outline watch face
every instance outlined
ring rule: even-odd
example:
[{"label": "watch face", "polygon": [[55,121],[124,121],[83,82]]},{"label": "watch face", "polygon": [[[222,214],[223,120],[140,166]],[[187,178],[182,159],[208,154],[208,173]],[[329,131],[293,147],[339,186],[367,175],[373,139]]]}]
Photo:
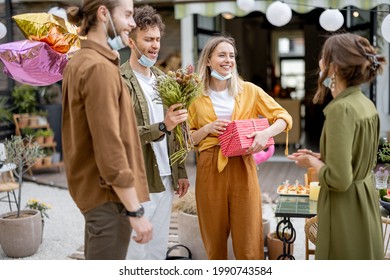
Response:
[{"label": "watch face", "polygon": [[144,209],[142,205],[141,206],[137,211],[129,212],[131,211],[126,211],[127,215],[127,216],[134,217],[142,217],[144,214]]},{"label": "watch face", "polygon": [[137,217],[142,217],[144,214],[144,209],[142,205],[137,212]]},{"label": "watch face", "polygon": [[160,124],[159,122],[159,130],[165,133],[168,133],[168,131],[166,127],[165,123],[161,122]]},{"label": "watch face", "polygon": [[164,123],[162,122],[160,123],[159,124],[159,130],[163,132],[165,132],[166,127]]}]

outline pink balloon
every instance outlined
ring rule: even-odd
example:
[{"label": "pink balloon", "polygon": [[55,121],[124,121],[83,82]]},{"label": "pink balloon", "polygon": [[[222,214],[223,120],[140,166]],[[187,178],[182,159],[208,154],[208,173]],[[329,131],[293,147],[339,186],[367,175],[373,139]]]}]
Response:
[{"label": "pink balloon", "polygon": [[62,73],[68,61],[66,54],[62,54],[55,51],[46,43],[35,41],[24,40],[0,45],[0,59],[5,65],[3,72],[11,78],[21,83],[36,86],[43,86],[50,85],[58,81],[62,80]]},{"label": "pink balloon", "polygon": [[275,150],[275,146],[274,145],[270,145],[267,150],[252,154],[256,164],[257,165],[266,161],[273,155]]}]

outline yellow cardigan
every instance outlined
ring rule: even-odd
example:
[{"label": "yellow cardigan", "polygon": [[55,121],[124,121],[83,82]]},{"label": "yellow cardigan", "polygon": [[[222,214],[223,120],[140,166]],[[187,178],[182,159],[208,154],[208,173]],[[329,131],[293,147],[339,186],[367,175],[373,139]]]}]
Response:
[{"label": "yellow cardigan", "polygon": [[[256,118],[263,116],[272,124],[278,119],[283,119],[287,123],[286,132],[292,128],[292,119],[288,112],[278,104],[275,100],[259,87],[249,82],[243,82],[243,91],[238,94],[235,98],[235,104],[231,120],[242,120]],[[212,122],[217,119],[210,97],[206,95],[203,95],[197,99],[189,106],[189,119],[191,131],[195,131]],[[215,134],[210,134],[198,144],[197,148],[199,152],[219,144],[218,136]],[[220,173],[228,163],[228,158],[222,155],[220,150],[218,161],[218,169]],[[286,137],[286,142],[289,140]]]}]

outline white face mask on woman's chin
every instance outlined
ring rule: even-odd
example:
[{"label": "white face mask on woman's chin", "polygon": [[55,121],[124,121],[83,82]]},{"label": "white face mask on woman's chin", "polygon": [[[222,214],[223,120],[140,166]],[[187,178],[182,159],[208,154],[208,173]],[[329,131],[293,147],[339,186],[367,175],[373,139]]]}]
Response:
[{"label": "white face mask on woman's chin", "polygon": [[211,68],[212,69],[211,74],[211,76],[221,81],[224,81],[230,79],[232,77],[232,73],[231,72],[225,76],[222,75],[213,69]]}]

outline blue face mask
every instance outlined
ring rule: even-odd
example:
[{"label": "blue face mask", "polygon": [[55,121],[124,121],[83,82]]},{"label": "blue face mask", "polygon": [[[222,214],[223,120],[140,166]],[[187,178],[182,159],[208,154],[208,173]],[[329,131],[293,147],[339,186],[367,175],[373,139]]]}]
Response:
[{"label": "blue face mask", "polygon": [[211,76],[221,81],[224,81],[230,79],[232,77],[232,73],[230,73],[225,76],[222,75],[218,73],[218,72],[211,68],[212,69],[211,74]]},{"label": "blue face mask", "polygon": [[156,62],[158,60],[153,60],[149,59],[149,58],[140,52],[135,43],[134,42],[134,46],[135,48],[141,56],[138,60],[139,64],[145,67],[149,68],[153,66]]},{"label": "blue face mask", "polygon": [[[323,82],[323,85],[328,88],[330,89],[330,86],[332,82],[331,83],[331,78],[327,77],[326,77]],[[322,74],[322,71],[320,71],[319,75],[321,78]]]},{"label": "blue face mask", "polygon": [[106,27],[103,22],[104,29],[108,38],[107,41],[112,50],[119,50],[126,47],[120,35],[119,37],[116,32],[115,27],[111,18],[110,14],[108,14],[109,16],[109,21],[111,25],[114,32],[115,36],[114,38],[110,38],[107,31]]}]

